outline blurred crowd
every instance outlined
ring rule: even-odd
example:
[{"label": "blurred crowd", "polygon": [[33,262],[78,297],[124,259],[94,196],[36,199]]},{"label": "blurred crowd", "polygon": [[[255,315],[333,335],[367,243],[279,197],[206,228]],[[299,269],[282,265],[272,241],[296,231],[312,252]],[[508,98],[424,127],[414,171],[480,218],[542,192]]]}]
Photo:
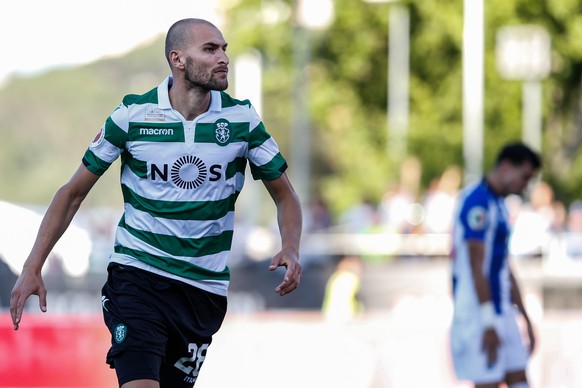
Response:
[{"label": "blurred crowd", "polygon": [[[412,159],[403,164],[400,182],[388,188],[379,202],[364,198],[334,220],[325,201],[320,196],[314,200],[306,218],[306,233],[331,232],[353,234],[380,234],[384,233],[410,235],[450,234],[453,226],[453,220],[458,194],[463,184],[462,170],[456,166],[451,166],[445,170],[439,178],[434,180],[426,191],[419,191],[419,165]],[[555,198],[554,191],[548,183],[540,179],[533,183],[524,196],[511,195],[506,198],[512,224],[512,235],[510,243],[510,253],[514,256],[550,256],[557,255],[573,258],[582,257],[582,199],[566,204]]]}]

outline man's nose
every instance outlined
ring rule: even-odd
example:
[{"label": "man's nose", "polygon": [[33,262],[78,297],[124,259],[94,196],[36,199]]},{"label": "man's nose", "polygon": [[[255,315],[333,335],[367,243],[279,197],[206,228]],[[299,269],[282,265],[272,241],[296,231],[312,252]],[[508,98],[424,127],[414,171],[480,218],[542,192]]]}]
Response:
[{"label": "man's nose", "polygon": [[229,58],[225,51],[221,51],[221,56],[219,60],[220,63],[229,64]]}]

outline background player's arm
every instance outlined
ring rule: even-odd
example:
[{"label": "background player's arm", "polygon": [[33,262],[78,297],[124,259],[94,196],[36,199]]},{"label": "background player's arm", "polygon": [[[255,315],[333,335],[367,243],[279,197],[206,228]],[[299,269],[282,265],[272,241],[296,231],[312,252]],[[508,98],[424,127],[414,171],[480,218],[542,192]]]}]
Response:
[{"label": "background player's arm", "polygon": [[483,241],[474,239],[468,241],[468,245],[470,260],[472,275],[474,282],[479,303],[483,304],[491,301],[491,298],[489,284],[483,272],[483,265],[485,254],[485,247]]},{"label": "background player's arm", "polygon": [[[484,308],[492,309],[492,304],[490,288],[487,280],[483,271],[483,265],[485,254],[485,246],[482,240],[469,240],[468,245],[472,275],[474,280],[477,295],[482,309]],[[486,322],[490,319],[484,320],[484,329],[482,340],[482,346],[487,355],[489,365],[492,365],[497,361],[497,349],[500,345],[500,341],[494,327],[491,322]],[[490,314],[494,314],[493,310]]]},{"label": "background player's arm", "polygon": [[282,296],[291,292],[297,288],[299,284],[301,276],[301,266],[298,261],[299,257],[300,239],[302,231],[302,214],[300,202],[286,174],[284,174],[276,180],[263,182],[274,201],[277,209],[277,219],[281,237],[282,246],[281,251],[274,256],[269,267],[271,271],[275,270],[278,266],[284,266],[286,270],[283,281],[275,288],[275,292]]},{"label": "background player's arm", "polygon": [[513,271],[510,270],[511,291],[511,295],[512,301],[515,304],[522,315],[526,324],[528,333],[529,343],[530,352],[532,352],[535,346],[535,337],[532,324],[525,308],[519,286],[513,274]]},{"label": "background player's arm", "polygon": [[54,246],[66,230],[83,201],[99,177],[88,170],[85,166],[81,164],[69,181],[58,190],[52,200],[41,223],[35,242],[29,255],[25,262],[21,273],[11,293],[10,311],[15,331],[17,330],[26,300],[33,294],[39,296],[39,305],[42,312],[46,311],[46,291],[41,274],[42,267]]}]

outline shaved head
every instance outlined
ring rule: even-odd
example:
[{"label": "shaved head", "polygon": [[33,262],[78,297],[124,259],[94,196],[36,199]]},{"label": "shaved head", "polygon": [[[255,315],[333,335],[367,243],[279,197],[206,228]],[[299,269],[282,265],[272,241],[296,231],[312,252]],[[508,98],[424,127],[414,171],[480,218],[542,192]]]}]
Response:
[{"label": "shaved head", "polygon": [[169,64],[170,63],[169,56],[170,52],[174,50],[183,50],[185,44],[192,39],[192,26],[204,25],[211,26],[218,29],[215,25],[203,19],[191,18],[186,19],[183,19],[176,22],[171,26],[167,33],[165,43],[165,56]]}]

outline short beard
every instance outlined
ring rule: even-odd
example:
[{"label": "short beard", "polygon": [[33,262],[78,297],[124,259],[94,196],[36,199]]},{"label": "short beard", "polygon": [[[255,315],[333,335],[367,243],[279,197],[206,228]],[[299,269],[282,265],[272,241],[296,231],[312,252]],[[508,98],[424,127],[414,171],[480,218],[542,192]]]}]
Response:
[{"label": "short beard", "polygon": [[191,58],[187,56],[186,61],[186,66],[184,76],[184,80],[189,90],[196,89],[205,92],[213,90],[220,91],[226,90],[228,87],[228,80],[226,79],[223,81],[217,80],[212,78],[212,74],[210,77],[206,76],[205,72],[195,65]]}]

